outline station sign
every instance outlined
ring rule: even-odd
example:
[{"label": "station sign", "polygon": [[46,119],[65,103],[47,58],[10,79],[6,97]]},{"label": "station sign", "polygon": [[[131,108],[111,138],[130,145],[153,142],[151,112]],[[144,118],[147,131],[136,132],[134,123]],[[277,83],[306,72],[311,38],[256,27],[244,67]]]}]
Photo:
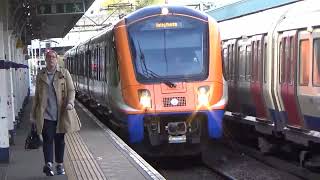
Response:
[{"label": "station sign", "polygon": [[37,6],[37,15],[49,15],[66,14],[85,13],[85,8],[83,3],[82,2],[78,2],[76,3],[58,3],[52,4],[47,3],[39,4]]}]

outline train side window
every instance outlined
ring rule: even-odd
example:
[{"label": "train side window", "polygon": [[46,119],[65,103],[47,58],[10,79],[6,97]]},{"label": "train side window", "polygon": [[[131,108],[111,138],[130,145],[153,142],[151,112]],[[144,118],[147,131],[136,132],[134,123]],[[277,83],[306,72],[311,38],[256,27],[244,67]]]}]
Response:
[{"label": "train side window", "polygon": [[233,45],[230,45],[229,47],[228,62],[229,70],[228,71],[229,75],[227,76],[229,76],[229,80],[230,80],[234,79],[232,77],[232,73],[233,63],[232,65],[233,57]]},{"label": "train side window", "polygon": [[97,77],[97,73],[98,61],[98,47],[96,47],[94,51],[94,56],[92,65],[92,69],[93,73],[92,74],[92,79],[93,77],[96,81]]},{"label": "train side window", "polygon": [[75,66],[75,70],[74,74],[77,75],[78,75],[78,68],[77,68],[78,66],[78,62],[77,55],[74,56]]},{"label": "train side window", "polygon": [[256,48],[257,50],[257,45],[255,41],[253,41],[252,44],[252,57],[251,64],[252,62],[251,76],[251,80],[253,83],[256,79],[256,69],[257,57],[257,53]]},{"label": "train side window", "polygon": [[244,46],[240,46],[239,49],[239,79],[243,81],[244,79],[245,81],[245,64],[246,66],[245,59],[245,50]]},{"label": "train side window", "polygon": [[313,46],[313,85],[316,86],[320,86],[320,38],[316,38],[318,39],[314,39]]},{"label": "train side window", "polygon": [[99,80],[102,81],[104,80],[103,74],[104,70],[104,60],[105,62],[104,55],[104,48],[100,48],[100,59],[101,57],[100,61],[100,65],[99,74],[100,72]]},{"label": "train side window", "polygon": [[263,72],[263,80],[265,84],[267,82],[266,78],[267,80],[267,68],[266,70],[267,66],[267,56],[268,58],[267,53],[268,47],[267,43],[264,43],[263,56],[263,68],[262,66]]},{"label": "train side window", "polygon": [[293,37],[290,37],[289,42],[290,48],[289,46],[288,53],[288,62],[287,60],[288,66],[287,64],[288,68],[288,73],[289,71],[288,78],[288,83],[292,84],[293,82],[294,77],[293,76],[293,71],[294,71],[293,67],[294,51],[294,44]]},{"label": "train side window", "polygon": [[79,69],[79,75],[83,76],[82,67],[83,67],[82,54],[80,54],[79,57],[79,65],[78,63]]},{"label": "train side window", "polygon": [[98,61],[97,64],[97,80],[99,81],[100,80],[100,76],[101,62],[101,57],[100,53],[101,55],[100,48],[101,47],[98,47],[97,52],[97,57]]},{"label": "train side window", "polygon": [[112,83],[115,87],[116,86],[119,84],[120,78],[119,66],[118,62],[117,57],[116,49],[114,41],[111,44],[110,51],[111,71]]},{"label": "train side window", "polygon": [[108,49],[109,51],[108,46],[108,44],[106,44],[106,46],[104,48],[104,53],[105,63],[104,61],[105,65],[104,72],[105,80],[107,83],[108,78],[107,74],[108,76],[109,66],[109,53]]},{"label": "train side window", "polygon": [[279,62],[280,66],[279,70],[280,72],[279,75],[280,73],[279,80],[280,84],[282,84],[285,80],[285,52],[284,54],[285,46],[285,39],[284,39],[280,42],[279,49]]},{"label": "train side window", "polygon": [[86,63],[84,67],[84,68],[86,72],[86,77],[90,77],[91,71],[90,65],[91,57],[91,51],[88,51],[87,58],[85,59],[85,63]]},{"label": "train side window", "polygon": [[251,71],[252,65],[251,67],[252,62],[251,47],[251,45],[247,45],[249,46],[246,46],[246,78],[244,78],[248,81],[252,80],[251,79]]},{"label": "train side window", "polygon": [[233,70],[234,66],[233,62],[234,56],[234,46],[232,43],[231,48],[231,52],[229,62],[230,63],[229,66],[230,70],[229,68],[230,74],[230,80],[233,80],[234,79],[233,74]]},{"label": "train side window", "polygon": [[233,63],[232,74],[233,80],[237,80],[236,67],[237,69],[236,62],[237,60],[238,62],[238,58],[236,48],[236,44],[234,44],[233,47],[233,61],[232,65]]},{"label": "train side window", "polygon": [[68,60],[68,64],[67,62],[68,66],[68,68],[70,72],[71,73],[72,73],[71,62],[72,64],[71,58],[72,60],[71,56]]},{"label": "train side window", "polygon": [[309,65],[310,61],[309,46],[309,40],[302,40],[300,41],[299,50],[299,54],[300,72],[300,85],[303,86],[307,86],[309,82]]},{"label": "train side window", "polygon": [[290,83],[291,79],[290,77],[291,75],[291,69],[290,65],[291,61],[291,39],[286,39],[290,41],[287,41],[285,49],[285,79],[287,83]]},{"label": "train side window", "polygon": [[228,51],[227,48],[224,48],[223,51],[223,74],[226,80],[227,80],[227,74],[226,74],[228,66],[227,67],[228,63],[227,64],[228,53],[227,55]]},{"label": "train side window", "polygon": [[229,80],[229,65],[230,51],[229,45],[230,46],[229,44],[227,48],[227,54],[226,59],[225,63],[226,61],[226,79]]},{"label": "train side window", "polygon": [[81,66],[80,64],[82,75],[85,76],[86,76],[85,68],[84,68],[86,64],[85,63],[85,58],[84,53],[81,53]]}]

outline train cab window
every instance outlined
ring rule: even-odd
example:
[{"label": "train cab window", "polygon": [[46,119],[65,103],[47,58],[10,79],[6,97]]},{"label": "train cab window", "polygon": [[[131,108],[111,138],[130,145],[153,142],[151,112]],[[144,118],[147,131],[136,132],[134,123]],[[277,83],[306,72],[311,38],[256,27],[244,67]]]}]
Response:
[{"label": "train cab window", "polygon": [[307,86],[309,82],[309,77],[310,71],[309,67],[310,63],[309,44],[309,40],[301,40],[300,43],[299,50],[299,54],[300,72],[300,85],[305,86]]},{"label": "train cab window", "polygon": [[246,81],[251,81],[251,77],[252,61],[251,46],[252,45],[248,45],[247,47],[246,45],[246,79],[245,77]]},{"label": "train cab window", "polygon": [[[187,81],[202,80],[207,78],[209,74],[208,41],[208,23],[193,18],[178,16],[169,16],[165,18],[156,16],[133,24],[128,27],[128,31],[132,58],[136,77],[139,82],[161,82],[163,78],[175,81]],[[163,21],[168,22],[175,22],[172,27],[161,26]],[[157,75],[151,75],[148,71]]]},{"label": "train cab window", "polygon": [[313,46],[313,85],[316,86],[320,86],[320,38],[316,39],[314,39]]},{"label": "train cab window", "polygon": [[268,49],[267,43],[264,43],[263,56],[263,68],[262,66],[263,72],[263,80],[265,84],[267,82],[266,78],[267,80],[267,68],[266,70],[267,66],[267,47]]}]

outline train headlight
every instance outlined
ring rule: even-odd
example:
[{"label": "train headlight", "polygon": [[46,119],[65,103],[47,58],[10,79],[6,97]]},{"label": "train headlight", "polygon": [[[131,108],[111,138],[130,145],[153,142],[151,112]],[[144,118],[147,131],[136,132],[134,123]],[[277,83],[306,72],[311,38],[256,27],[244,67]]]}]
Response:
[{"label": "train headlight", "polygon": [[198,88],[198,104],[201,106],[208,106],[209,104],[209,93],[210,87],[208,86],[202,86]]},{"label": "train headlight", "polygon": [[143,106],[143,108],[151,108],[151,95],[149,91],[145,89],[141,90],[138,91],[139,97],[139,101],[141,106]]}]

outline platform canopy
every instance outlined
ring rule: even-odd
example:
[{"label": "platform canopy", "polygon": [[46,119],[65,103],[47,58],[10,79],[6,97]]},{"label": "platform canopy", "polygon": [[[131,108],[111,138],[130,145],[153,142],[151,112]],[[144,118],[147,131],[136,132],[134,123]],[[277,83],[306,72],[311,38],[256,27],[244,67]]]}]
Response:
[{"label": "platform canopy", "polygon": [[21,34],[29,44],[31,39],[41,39],[56,38],[60,38],[64,37],[82,16],[95,0],[9,0],[10,25],[13,30]]}]

